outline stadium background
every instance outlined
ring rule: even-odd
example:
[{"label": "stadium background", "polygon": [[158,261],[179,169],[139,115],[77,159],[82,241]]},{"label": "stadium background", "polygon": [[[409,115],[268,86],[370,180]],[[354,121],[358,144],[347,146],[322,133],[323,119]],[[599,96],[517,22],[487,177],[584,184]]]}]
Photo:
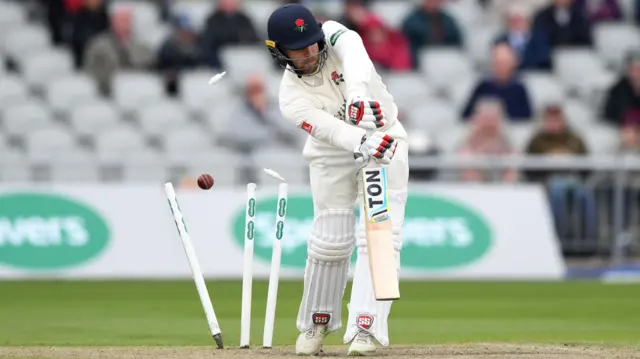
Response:
[{"label": "stadium background", "polygon": [[[245,184],[251,180],[272,191],[264,197],[263,211],[273,202],[273,183],[259,172],[264,167],[277,169],[299,193],[305,193],[308,179],[301,151],[306,132],[292,128],[278,116],[277,93],[282,70],[276,67],[262,43],[269,14],[281,1],[0,0],[0,280],[0,329],[0,341],[9,347],[33,345],[165,345],[208,344],[201,310],[190,282],[43,282],[24,279],[87,278],[111,279],[188,277],[189,270],[160,187],[166,180],[175,183],[207,277],[218,278],[227,263],[234,269],[221,275],[239,279],[242,238],[222,232],[239,233]],[[575,1],[568,28],[555,27],[566,13],[554,10],[552,0],[424,0],[435,9],[431,15],[412,13],[421,1],[345,1],[306,1],[320,19],[339,19],[358,31],[401,110],[400,118],[410,135],[412,206],[433,224],[444,214],[474,222],[473,241],[485,232],[493,243],[507,244],[464,269],[453,247],[407,249],[409,260],[428,262],[431,269],[418,273],[423,280],[437,275],[439,265],[449,261],[458,279],[521,279],[519,275],[557,279],[579,277],[638,279],[637,255],[640,242],[640,135],[640,97],[628,77],[640,78],[640,0]],[[392,331],[403,343],[489,341],[638,341],[637,287],[604,287],[591,283],[408,283],[403,285],[403,302],[398,304]],[[240,282],[211,280],[210,291],[223,326],[234,342],[239,323]],[[284,282],[279,299],[275,344],[292,344],[300,281]],[[292,201],[289,228],[301,228],[294,237],[303,239],[310,203],[307,195]],[[254,338],[260,337],[267,283],[256,281]],[[194,178],[206,171],[217,179],[213,191],[197,191]],[[258,246],[257,277],[266,278],[270,248]],[[286,264],[296,268],[288,276],[298,278],[303,250],[296,246]],[[420,245],[423,221],[411,222],[407,237]],[[210,76],[227,70],[227,76],[213,87],[206,84]],[[532,23],[530,37],[508,32]],[[272,218],[266,218],[262,236],[268,241]],[[429,228],[427,242],[437,237],[438,226]],[[218,5],[238,7],[228,15]],[[519,57],[519,43],[530,47]],[[542,357],[551,358],[559,351],[555,348]],[[87,231],[78,230],[78,217]],[[495,78],[509,78],[506,86]]]}]

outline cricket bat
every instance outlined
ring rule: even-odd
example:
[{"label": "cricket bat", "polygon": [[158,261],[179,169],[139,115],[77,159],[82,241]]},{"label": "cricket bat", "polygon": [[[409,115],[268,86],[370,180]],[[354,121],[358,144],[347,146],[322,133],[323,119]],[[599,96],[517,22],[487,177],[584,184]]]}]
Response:
[{"label": "cricket bat", "polygon": [[377,301],[392,301],[400,298],[398,273],[395,252],[392,240],[392,224],[389,212],[389,207],[387,191],[387,169],[376,165],[373,162],[361,170],[360,174],[363,186],[363,192],[365,227],[369,262],[374,294]]}]

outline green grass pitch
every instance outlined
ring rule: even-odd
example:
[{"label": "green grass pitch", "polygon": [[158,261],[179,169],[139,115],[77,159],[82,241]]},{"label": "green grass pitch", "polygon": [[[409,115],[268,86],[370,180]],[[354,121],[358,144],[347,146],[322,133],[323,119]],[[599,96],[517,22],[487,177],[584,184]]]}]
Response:
[{"label": "green grass pitch", "polygon": [[[390,332],[392,344],[434,344],[476,342],[579,343],[595,343],[611,345],[640,345],[640,285],[610,285],[593,282],[521,283],[461,282],[402,282],[401,287],[402,298],[393,305]],[[193,281],[150,281],[42,282],[36,281],[0,282],[0,346],[170,346],[213,345]],[[241,281],[208,281],[207,285],[228,347],[238,346],[240,333]],[[301,295],[302,283],[297,281],[281,281],[279,289],[274,345],[293,345],[297,335],[295,320]],[[253,346],[261,346],[267,288],[267,281],[254,281],[251,341]],[[327,337],[327,344],[341,344],[342,331]],[[343,323],[346,323],[346,305],[350,292],[348,285],[344,302]]]}]

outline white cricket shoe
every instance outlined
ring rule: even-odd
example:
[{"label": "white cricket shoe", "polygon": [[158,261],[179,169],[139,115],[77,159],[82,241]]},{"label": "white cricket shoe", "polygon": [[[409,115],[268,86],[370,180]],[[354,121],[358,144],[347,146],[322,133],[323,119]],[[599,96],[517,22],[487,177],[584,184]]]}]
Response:
[{"label": "white cricket shoe", "polygon": [[297,339],[296,344],[296,355],[314,355],[319,354],[322,350],[322,342],[327,334],[327,329],[326,325],[315,325],[307,331],[300,334]]},{"label": "white cricket shoe", "polygon": [[355,337],[350,346],[348,350],[348,356],[365,356],[370,355],[375,353],[376,349],[376,343],[374,337],[369,333],[365,331],[360,331]]}]

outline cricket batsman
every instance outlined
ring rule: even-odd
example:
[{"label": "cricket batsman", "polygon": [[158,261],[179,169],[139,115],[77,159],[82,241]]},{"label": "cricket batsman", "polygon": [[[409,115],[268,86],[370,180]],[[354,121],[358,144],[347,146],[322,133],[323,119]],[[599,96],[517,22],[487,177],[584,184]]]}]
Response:
[{"label": "cricket batsman", "polygon": [[[297,319],[297,328],[301,332],[296,343],[296,353],[300,355],[313,355],[321,352],[323,339],[330,333],[342,329],[341,308],[351,256],[355,244],[357,254],[351,298],[348,306],[349,314],[344,343],[350,343],[348,355],[367,355],[376,352],[376,342],[385,347],[389,346],[388,319],[391,307],[391,301],[376,301],[370,275],[364,223],[362,216],[356,233],[356,221],[354,206],[362,191],[362,185],[358,179],[358,172],[372,160],[387,168],[387,190],[396,262],[393,267],[399,269],[399,254],[402,244],[401,233],[406,203],[409,171],[408,162],[407,133],[397,118],[398,111],[393,98],[387,90],[370,59],[359,35],[336,21],[327,21],[320,24],[306,7],[298,4],[287,4],[274,11],[268,21],[268,39],[266,44],[272,56],[285,69],[279,91],[279,104],[283,117],[309,134],[302,154],[309,161],[310,183],[314,205],[314,220],[308,244],[307,264],[304,274],[304,291]],[[362,200],[359,200],[360,211],[362,215]]]}]

